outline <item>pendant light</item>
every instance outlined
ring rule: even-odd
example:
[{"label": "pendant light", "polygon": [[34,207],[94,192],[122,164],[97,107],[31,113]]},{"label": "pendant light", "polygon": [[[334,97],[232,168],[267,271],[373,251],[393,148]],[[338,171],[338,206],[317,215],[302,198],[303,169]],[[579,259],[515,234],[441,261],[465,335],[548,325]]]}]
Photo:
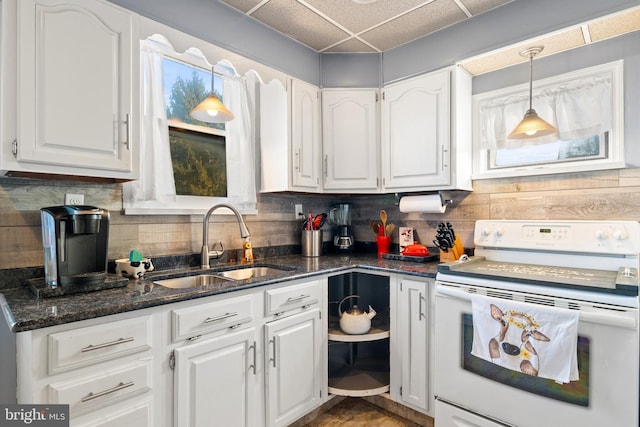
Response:
[{"label": "pendant light", "polygon": [[529,101],[529,107],[522,120],[509,135],[507,139],[524,139],[538,137],[552,134],[557,132],[557,128],[547,122],[538,116],[536,112],[532,107],[532,92],[533,70],[533,58],[543,50],[544,46],[533,46],[518,53],[524,57],[528,57],[530,62]]},{"label": "pendant light", "polygon": [[234,119],[234,115],[229,111],[215,94],[214,91],[214,71],[212,68],[211,91],[208,97],[195,107],[189,114],[193,119],[209,123],[220,123],[230,121]]}]

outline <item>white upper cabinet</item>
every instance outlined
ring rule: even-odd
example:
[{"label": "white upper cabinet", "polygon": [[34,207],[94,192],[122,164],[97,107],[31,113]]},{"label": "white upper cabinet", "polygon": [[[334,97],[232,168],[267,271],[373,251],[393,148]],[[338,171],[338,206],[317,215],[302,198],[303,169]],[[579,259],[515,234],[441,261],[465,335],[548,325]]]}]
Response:
[{"label": "white upper cabinet", "polygon": [[312,85],[296,80],[292,80],[291,89],[291,142],[292,188],[307,191],[317,191],[321,189],[320,175],[322,147],[321,148],[320,100],[319,89]]},{"label": "white upper cabinet", "polygon": [[340,90],[328,89],[322,91],[322,108],[324,191],[329,192],[343,191],[356,192],[377,192],[378,188],[378,91],[374,89],[359,89]]},{"label": "white upper cabinet", "polygon": [[321,135],[319,90],[316,86],[291,78],[288,93],[279,81],[274,80],[260,88],[260,130],[261,192],[292,191],[317,192],[321,191],[320,173],[321,169]]},{"label": "white upper cabinet", "polygon": [[471,124],[471,77],[460,68],[449,68],[385,86],[383,94],[381,131],[382,186],[384,191],[412,191],[446,189],[458,189],[471,190],[471,140],[470,136]]},{"label": "white upper cabinet", "polygon": [[[137,146],[138,64],[137,20],[136,15],[105,2],[93,0],[19,0],[17,7],[17,45],[16,96],[17,108],[15,141],[8,156],[4,146],[1,169],[31,172],[127,179],[137,179],[137,168],[133,153]],[[13,142],[4,140],[5,145]]]}]

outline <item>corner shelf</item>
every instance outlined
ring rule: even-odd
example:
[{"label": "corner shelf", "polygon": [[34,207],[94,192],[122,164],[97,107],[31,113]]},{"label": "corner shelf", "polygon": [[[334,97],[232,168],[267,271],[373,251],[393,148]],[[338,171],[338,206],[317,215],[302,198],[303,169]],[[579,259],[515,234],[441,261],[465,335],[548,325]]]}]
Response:
[{"label": "corner shelf", "polygon": [[328,339],[331,341],[346,342],[363,342],[374,341],[389,338],[390,334],[390,328],[388,322],[372,322],[372,326],[368,333],[364,334],[345,334],[339,327],[339,321],[334,318],[329,319]]},{"label": "corner shelf", "polygon": [[372,319],[372,326],[369,332],[365,334],[346,334],[339,327],[339,318],[330,316],[328,327],[328,340],[335,345],[348,345],[350,363],[343,360],[329,360],[328,392],[332,394],[353,397],[359,397],[376,395],[388,392],[390,388],[389,361],[387,355],[358,355],[358,346],[384,340],[390,337],[389,317],[384,313],[382,317]]}]

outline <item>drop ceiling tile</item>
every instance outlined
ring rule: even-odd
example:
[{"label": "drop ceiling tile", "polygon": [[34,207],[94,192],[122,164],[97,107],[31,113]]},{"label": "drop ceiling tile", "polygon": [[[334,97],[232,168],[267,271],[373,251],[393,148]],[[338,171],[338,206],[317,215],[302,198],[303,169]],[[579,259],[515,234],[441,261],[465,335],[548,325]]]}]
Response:
[{"label": "drop ceiling tile", "polygon": [[331,53],[373,53],[377,51],[361,41],[354,37],[325,50],[324,52]]},{"label": "drop ceiling tile", "polygon": [[224,3],[225,3],[234,8],[242,12],[242,13],[246,13],[262,1],[263,0],[219,0]]},{"label": "drop ceiling tile", "polygon": [[372,3],[366,4],[359,4],[349,0],[306,0],[307,3],[334,21],[356,34],[362,31],[394,17],[422,4],[428,3],[428,1],[422,0],[378,0]]},{"label": "drop ceiling tile", "polygon": [[545,48],[536,58],[546,56],[584,45],[585,43],[584,37],[580,28],[574,28],[567,31],[554,34],[549,36],[519,44],[504,50],[489,54],[482,57],[463,62],[462,65],[467,71],[473,75],[477,75],[514,65],[528,61],[529,60],[518,53],[530,46],[541,45]]},{"label": "drop ceiling tile", "polygon": [[588,24],[588,26],[591,36],[592,41],[598,41],[635,31],[640,30],[640,8],[621,14],[620,14]]},{"label": "drop ceiling tile", "polygon": [[460,4],[461,2],[473,16],[480,14],[487,11],[498,7],[506,4],[512,2],[512,0],[460,0]]},{"label": "drop ceiling tile", "polygon": [[321,50],[342,40],[347,38],[349,34],[322,18],[320,16],[298,2],[294,0],[271,0],[256,10],[251,16],[261,21],[267,25],[296,40],[316,50]]},{"label": "drop ceiling tile", "polygon": [[467,18],[466,14],[457,6],[453,0],[436,0],[408,14],[400,17],[360,35],[360,37],[383,51],[398,46],[459,22]]}]

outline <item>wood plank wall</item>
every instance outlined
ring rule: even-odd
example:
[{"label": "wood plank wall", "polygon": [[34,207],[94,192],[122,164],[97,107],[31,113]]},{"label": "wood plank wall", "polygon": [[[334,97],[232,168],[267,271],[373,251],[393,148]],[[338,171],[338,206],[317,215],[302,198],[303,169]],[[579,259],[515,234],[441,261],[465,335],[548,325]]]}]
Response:
[{"label": "wood plank wall", "polygon": [[[314,213],[327,212],[334,203],[352,203],[354,208],[353,227],[356,240],[371,242],[375,240],[366,220],[379,218],[379,209],[386,209],[390,221],[398,226],[414,227],[417,241],[430,247],[439,221],[452,222],[466,247],[472,247],[474,222],[479,219],[521,219],[640,220],[640,169],[616,170],[522,178],[498,179],[474,181],[474,192],[451,192],[453,203],[444,214],[399,213],[396,195],[353,195],[259,194],[259,216],[246,216],[254,247],[293,245],[300,243],[300,222],[294,219],[294,203],[302,203],[305,210],[312,209]],[[43,266],[39,208],[63,204],[65,191],[85,194],[85,203],[109,209],[111,213],[111,227],[109,243],[109,259],[128,257],[129,250],[135,248],[148,257],[199,253],[202,236],[202,215],[156,215],[134,216],[122,215],[121,184],[80,183],[69,181],[47,181],[22,178],[0,178],[0,269]],[[210,243],[220,239],[227,248],[239,248],[242,242],[233,216],[215,216],[210,223]],[[331,240],[331,226],[326,225],[324,239]],[[392,241],[398,243],[397,229]]]}]

